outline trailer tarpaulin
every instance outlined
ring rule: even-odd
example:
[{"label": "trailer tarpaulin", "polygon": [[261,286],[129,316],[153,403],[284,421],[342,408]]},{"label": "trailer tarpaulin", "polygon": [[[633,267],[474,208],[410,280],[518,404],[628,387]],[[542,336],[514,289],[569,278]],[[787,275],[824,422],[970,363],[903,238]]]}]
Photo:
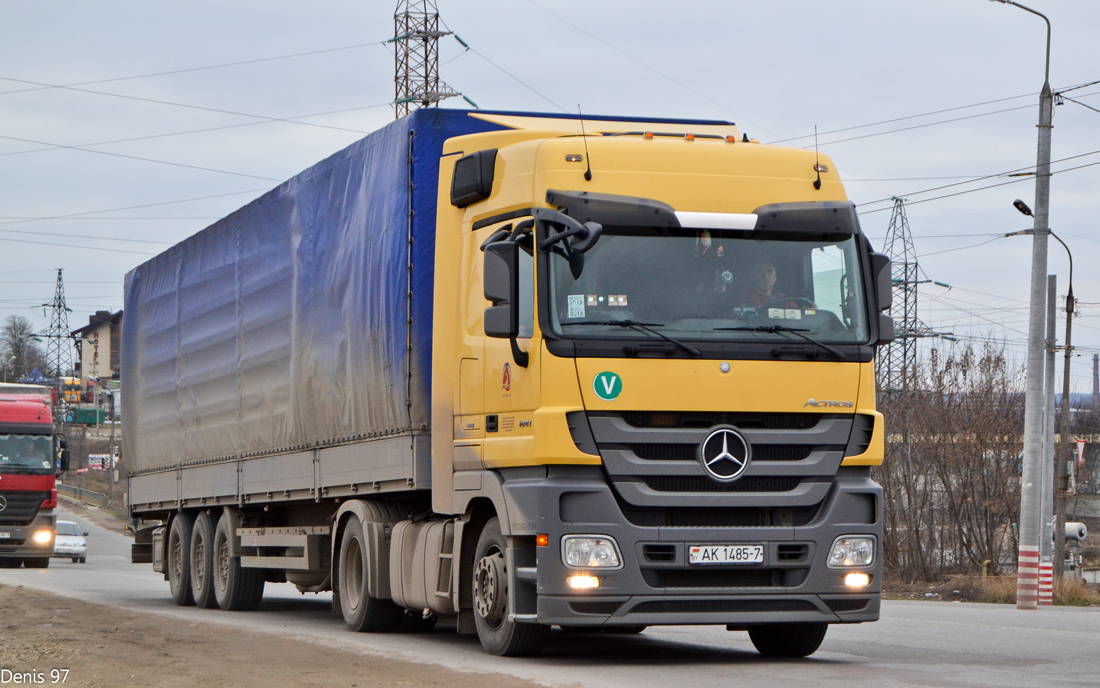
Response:
[{"label": "trailer tarpaulin", "polygon": [[377,131],[305,171],[232,214],[126,274],[121,379],[128,401],[123,413],[125,457],[136,472],[194,462],[289,450],[419,431],[430,424],[430,377],[435,225],[439,158],[446,138],[499,128],[460,111],[422,109]]}]

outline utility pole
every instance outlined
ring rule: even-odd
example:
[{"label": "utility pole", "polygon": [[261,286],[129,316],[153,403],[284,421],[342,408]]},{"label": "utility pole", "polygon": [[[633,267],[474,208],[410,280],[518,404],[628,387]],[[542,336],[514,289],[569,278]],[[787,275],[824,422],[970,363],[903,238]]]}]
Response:
[{"label": "utility pole", "polygon": [[1042,465],[1042,496],[1040,509],[1041,521],[1038,604],[1042,606],[1052,605],[1052,552],[1054,528],[1053,498],[1054,488],[1054,467],[1055,457],[1054,446],[1055,400],[1054,369],[1055,365],[1057,280],[1056,275],[1048,275],[1047,316],[1045,350],[1044,434],[1043,438],[1044,458]]},{"label": "utility pole", "polygon": [[[1066,299],[1066,327],[1060,431],[1058,458],[1055,465],[1055,483],[1054,506],[1055,511],[1053,565],[1054,577],[1061,578],[1064,573],[1066,503],[1069,489],[1067,465],[1070,460],[1070,372],[1072,352],[1071,338],[1072,324],[1076,306],[1074,297],[1072,280],[1073,268],[1072,254],[1070,254],[1070,269],[1069,284]],[[1070,252],[1063,242],[1055,236],[1058,241]]]},{"label": "utility pole", "polygon": [[436,107],[441,99],[462,95],[439,79],[438,38],[453,34],[449,31],[441,31],[438,9],[434,0],[400,0],[395,13],[395,36],[387,41],[395,44],[395,119],[409,114],[413,107]]},{"label": "utility pole", "polygon": [[1049,80],[1051,26],[1045,15],[1012,0],[997,0],[1041,17],[1047,25],[1045,76],[1040,96],[1036,176],[1036,188],[1033,238],[1026,380],[1023,457],[1019,535],[1017,590],[1017,610],[1037,610],[1038,584],[1039,542],[1041,536],[1039,508],[1041,499],[1043,413],[1043,335],[1045,315],[1044,292],[1048,258],[1050,162],[1053,100]]}]

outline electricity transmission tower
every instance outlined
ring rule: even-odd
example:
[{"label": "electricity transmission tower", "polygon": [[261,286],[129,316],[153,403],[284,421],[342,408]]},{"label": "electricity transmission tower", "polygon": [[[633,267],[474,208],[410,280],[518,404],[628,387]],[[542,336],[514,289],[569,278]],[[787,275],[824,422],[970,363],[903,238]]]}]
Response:
[{"label": "electricity transmission tower", "polygon": [[71,342],[71,335],[68,324],[68,313],[72,311],[66,304],[62,273],[62,269],[58,269],[55,293],[53,300],[49,303],[42,304],[43,308],[51,308],[51,323],[47,332],[36,336],[47,340],[46,362],[51,376],[57,378],[71,373],[73,365]]},{"label": "electricity transmission tower", "polygon": [[438,38],[453,34],[449,31],[441,31],[438,9],[434,0],[400,0],[395,13],[395,36],[388,41],[395,44],[395,117],[400,118],[408,114],[415,107],[436,107],[441,99],[462,95],[439,79]]},{"label": "electricity transmission tower", "polygon": [[895,340],[884,347],[880,347],[877,357],[878,384],[880,390],[887,391],[907,390],[913,381],[916,361],[916,339],[938,334],[919,319],[917,312],[917,285],[931,280],[918,280],[919,267],[903,199],[894,197],[894,206],[883,252],[892,260],[893,303],[888,313],[894,319],[895,327]]}]

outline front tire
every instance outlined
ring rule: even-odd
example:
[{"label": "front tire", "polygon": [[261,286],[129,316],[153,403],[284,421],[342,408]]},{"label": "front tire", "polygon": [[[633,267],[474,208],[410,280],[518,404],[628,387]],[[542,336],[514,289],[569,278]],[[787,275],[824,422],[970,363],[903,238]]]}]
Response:
[{"label": "front tire", "polygon": [[369,594],[368,582],[370,547],[364,533],[363,525],[357,516],[352,515],[345,527],[341,541],[338,572],[340,608],[346,624],[352,632],[386,632],[395,628],[403,611],[391,600],[376,598]]},{"label": "front tire", "polygon": [[185,512],[179,512],[172,520],[169,530],[167,549],[167,570],[172,598],[177,606],[189,606],[194,605],[190,582],[190,548],[192,524],[191,516]]},{"label": "front tire", "polygon": [[264,571],[260,569],[243,568],[240,563],[240,558],[230,555],[229,543],[232,536],[229,520],[223,515],[216,526],[213,541],[213,579],[214,595],[219,607],[227,611],[254,611],[261,603],[265,584]]},{"label": "front tire", "polygon": [[43,569],[48,568],[49,562],[50,561],[49,557],[30,557],[23,560],[25,568],[34,568]]},{"label": "front tire", "polygon": [[820,647],[828,628],[828,624],[807,622],[808,623],[786,623],[751,626],[748,631],[750,639],[757,650],[764,656],[773,657],[802,658],[811,655]]},{"label": "front tire", "polygon": [[190,577],[192,593],[196,606],[206,609],[216,608],[218,604],[214,591],[214,522],[210,514],[203,510],[196,518],[193,525],[190,543]]},{"label": "front tire", "polygon": [[494,517],[487,522],[483,528],[475,549],[472,586],[475,623],[480,642],[487,653],[502,656],[528,656],[538,654],[549,637],[550,627],[542,624],[512,621],[508,618],[511,607],[508,584],[508,574],[506,556],[507,544],[501,530],[498,518]]}]

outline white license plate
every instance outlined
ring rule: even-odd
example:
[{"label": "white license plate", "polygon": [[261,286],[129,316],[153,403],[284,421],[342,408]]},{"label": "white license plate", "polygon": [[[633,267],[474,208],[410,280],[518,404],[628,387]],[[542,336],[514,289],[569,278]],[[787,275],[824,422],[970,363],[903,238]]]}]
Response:
[{"label": "white license plate", "polygon": [[9,539],[10,537],[10,533],[6,532],[0,532],[0,539]]},{"label": "white license plate", "polygon": [[690,564],[753,564],[762,563],[764,558],[764,546],[756,544],[728,544],[726,545],[690,545],[688,551]]}]

